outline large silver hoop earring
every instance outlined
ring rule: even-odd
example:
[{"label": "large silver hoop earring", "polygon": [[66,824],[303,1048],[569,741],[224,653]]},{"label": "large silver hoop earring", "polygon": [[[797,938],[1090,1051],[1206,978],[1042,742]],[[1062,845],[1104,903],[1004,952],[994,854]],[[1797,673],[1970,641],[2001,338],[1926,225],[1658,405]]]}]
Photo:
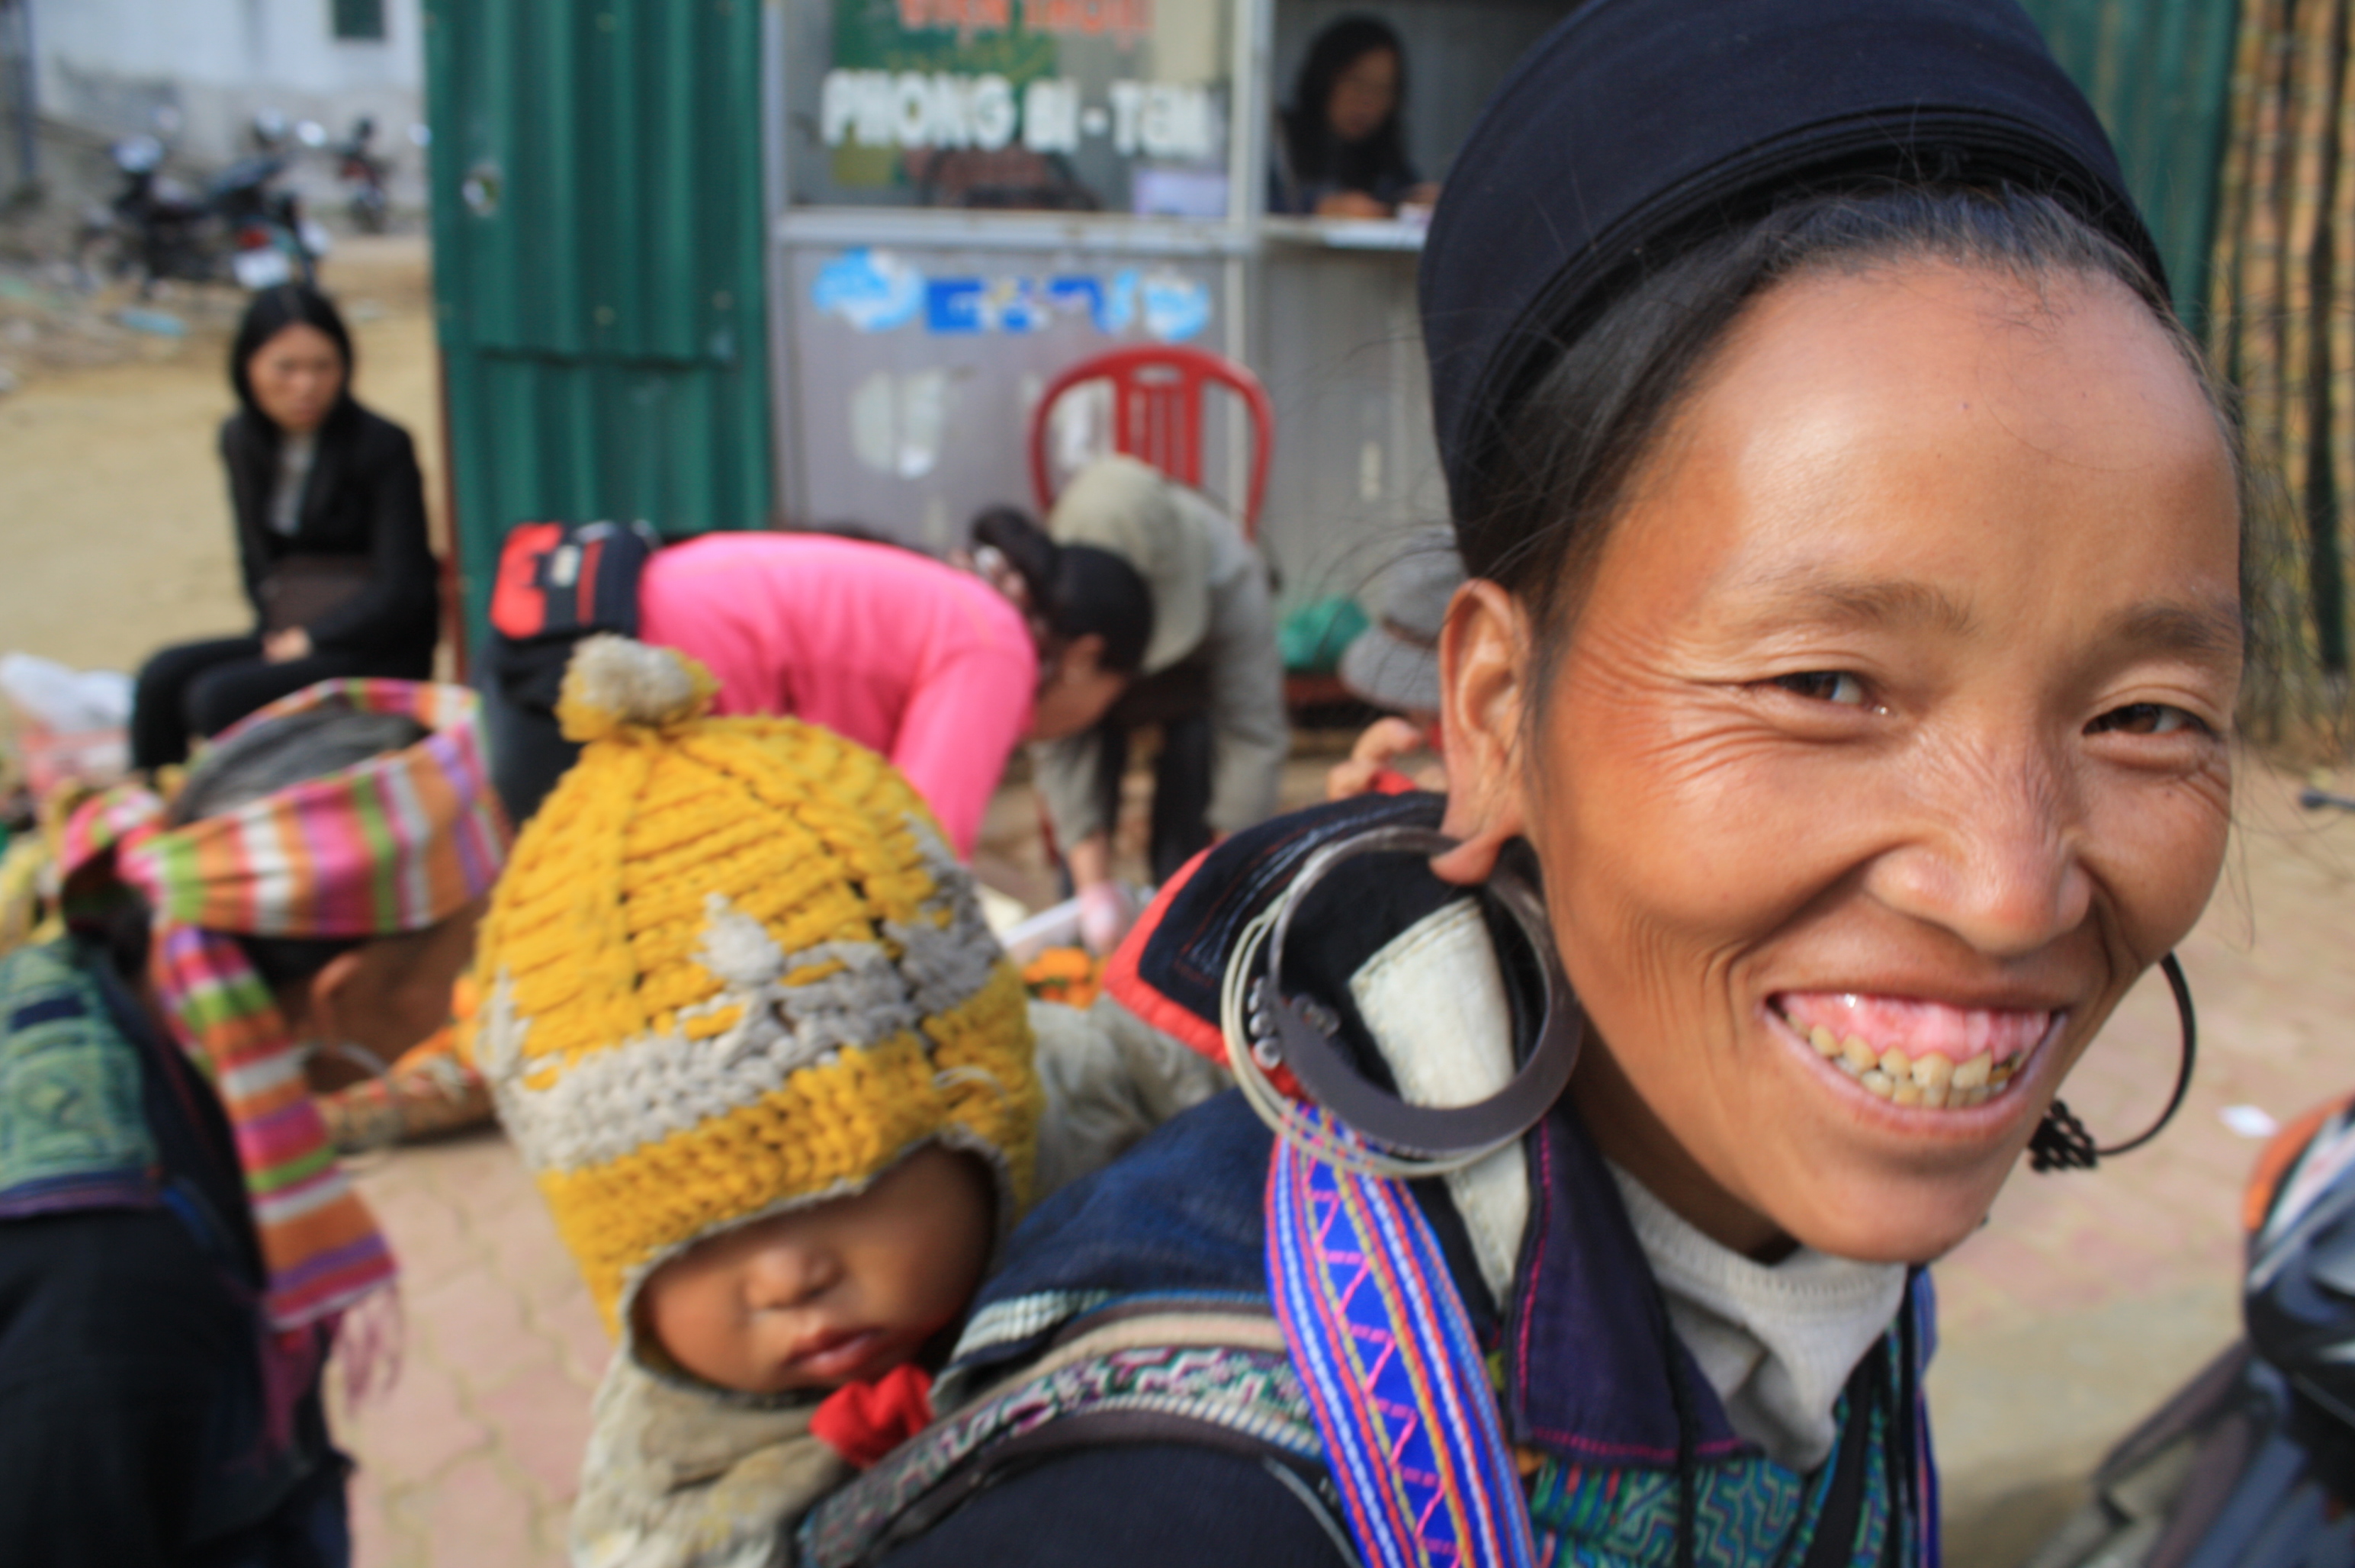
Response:
[{"label": "large silver hoop earring", "polygon": [[[1324,847],[1308,859],[1277,903],[1247,928],[1229,968],[1221,1014],[1231,1062],[1248,1100],[1277,1133],[1320,1157],[1387,1176],[1419,1177],[1463,1168],[1518,1139],[1552,1107],[1569,1083],[1582,1041],[1583,1021],[1555,950],[1541,898],[1527,880],[1502,869],[1485,886],[1531,944],[1544,979],[1544,1010],[1534,1044],[1510,1081],[1489,1099],[1457,1107],[1418,1106],[1379,1088],[1359,1075],[1336,1042],[1339,1021],[1317,1001],[1285,994],[1281,984],[1283,955],[1293,920],[1310,892],[1344,860],[1378,852],[1436,855],[1456,848],[1456,841],[1428,827],[1392,826],[1368,829]],[[1306,1094],[1355,1136],[1346,1147],[1305,1125],[1296,1109],[1267,1083],[1265,1073],[1287,1067]]]},{"label": "large silver hoop earring", "polygon": [[2096,1168],[2100,1159],[2124,1154],[2147,1144],[2172,1120],[2187,1095],[2196,1060],[2197,1029],[2195,1010],[2186,977],[2171,952],[2160,960],[2160,968],[2168,981],[2179,1015],[2181,1031],[2181,1051],[2177,1079],[2169,1100],[2156,1122],[2139,1136],[2110,1147],[2098,1147],[2082,1122],[2057,1097],[2048,1108],[2028,1145],[2032,1170],[2040,1173]]}]

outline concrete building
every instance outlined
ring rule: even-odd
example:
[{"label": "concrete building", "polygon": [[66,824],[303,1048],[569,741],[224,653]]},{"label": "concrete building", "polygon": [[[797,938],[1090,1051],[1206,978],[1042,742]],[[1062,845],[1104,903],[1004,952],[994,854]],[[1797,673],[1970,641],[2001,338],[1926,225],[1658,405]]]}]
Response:
[{"label": "concrete building", "polygon": [[[110,138],[155,130],[159,109],[177,115],[174,161],[193,169],[217,169],[249,149],[248,128],[256,113],[276,110],[291,121],[317,120],[338,141],[363,113],[377,121],[377,151],[392,161],[391,193],[396,208],[423,205],[423,157],[407,133],[424,117],[420,0],[14,0],[27,9],[35,93],[40,116],[64,131]],[[294,181],[316,202],[331,201],[337,187],[332,160],[316,155],[301,160]]]}]

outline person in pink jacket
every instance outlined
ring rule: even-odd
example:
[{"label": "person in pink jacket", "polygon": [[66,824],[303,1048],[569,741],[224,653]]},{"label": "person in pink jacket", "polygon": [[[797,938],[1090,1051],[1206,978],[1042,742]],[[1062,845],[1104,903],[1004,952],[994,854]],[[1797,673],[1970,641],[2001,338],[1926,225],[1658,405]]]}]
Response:
[{"label": "person in pink jacket", "polygon": [[[1017,742],[1076,734],[1091,728],[1136,674],[1152,628],[1152,600],[1142,578],[1117,555],[1080,546],[1058,551],[1047,593],[1023,593],[1021,605],[981,576],[906,549],[818,532],[714,532],[657,549],[645,561],[636,583],[636,634],[643,642],[676,648],[707,666],[719,682],[716,713],[788,715],[821,725],[890,759],[929,803],[959,858],[970,859],[988,800]],[[494,706],[494,763],[512,816],[526,817],[578,749],[557,739],[550,716]]]}]

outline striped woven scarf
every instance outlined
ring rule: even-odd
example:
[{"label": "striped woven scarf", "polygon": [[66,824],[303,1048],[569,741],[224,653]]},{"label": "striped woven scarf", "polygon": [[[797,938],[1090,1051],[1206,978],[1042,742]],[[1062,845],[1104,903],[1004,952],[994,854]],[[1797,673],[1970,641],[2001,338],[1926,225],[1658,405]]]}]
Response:
[{"label": "striped woven scarf", "polygon": [[408,716],[432,732],[415,745],[279,791],[234,809],[166,830],[161,803],[143,791],[118,791],[85,805],[68,827],[62,860],[69,878],[112,854],[114,874],[146,897],[155,914],[151,975],[177,1040],[209,1074],[230,1122],[270,1278],[265,1305],[273,1326],[289,1330],[328,1320],[393,1278],[394,1263],[370,1213],[340,1168],[304,1078],[304,1053],[234,937],[363,938],[427,929],[490,889],[503,862],[508,833],[476,744],[474,696],[458,687],[360,679],[323,682],[266,707],[215,739],[215,746],[289,715],[325,709]]},{"label": "striped woven scarf", "polygon": [[[1368,1568],[1531,1568],[1536,1556],[1530,1521],[1484,1364],[1436,1240],[1405,1184],[1342,1169],[1280,1136],[1275,1142],[1266,1189],[1266,1264],[1273,1301],[1294,1365],[1305,1389],[1354,1542]],[[1305,1117],[1320,1135],[1338,1140],[1351,1136],[1322,1108],[1309,1107]]]}]

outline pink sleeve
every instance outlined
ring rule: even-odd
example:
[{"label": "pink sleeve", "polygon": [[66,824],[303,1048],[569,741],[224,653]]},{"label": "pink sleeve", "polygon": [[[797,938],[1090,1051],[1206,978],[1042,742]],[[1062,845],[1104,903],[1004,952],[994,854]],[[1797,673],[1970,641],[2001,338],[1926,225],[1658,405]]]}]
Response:
[{"label": "pink sleeve", "polygon": [[1037,672],[1036,657],[1026,645],[995,641],[965,648],[930,674],[912,693],[901,717],[890,758],[932,807],[960,859],[970,861],[986,810],[1013,748],[1028,727]]}]

